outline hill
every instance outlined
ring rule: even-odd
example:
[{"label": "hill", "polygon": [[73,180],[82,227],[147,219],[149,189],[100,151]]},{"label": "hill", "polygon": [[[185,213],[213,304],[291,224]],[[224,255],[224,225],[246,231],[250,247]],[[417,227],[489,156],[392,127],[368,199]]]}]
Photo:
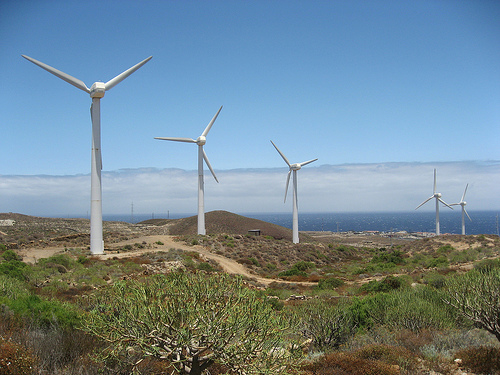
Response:
[{"label": "hill", "polygon": [[[259,230],[261,236],[270,236],[276,239],[292,240],[292,230],[278,225],[256,219],[250,218],[222,210],[207,212],[205,216],[206,230],[207,234],[234,234],[244,235],[248,234],[250,230]],[[160,226],[166,225],[168,228],[168,233],[174,235],[193,235],[197,233],[197,216],[173,220],[163,219],[154,219],[145,221],[138,224],[150,224]],[[307,235],[301,234],[301,238],[306,239]]]}]

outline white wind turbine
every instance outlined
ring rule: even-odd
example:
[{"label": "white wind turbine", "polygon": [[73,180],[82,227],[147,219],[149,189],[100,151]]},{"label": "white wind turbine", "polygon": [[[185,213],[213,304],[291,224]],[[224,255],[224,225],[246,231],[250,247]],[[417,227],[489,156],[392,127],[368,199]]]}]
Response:
[{"label": "white wind turbine", "polygon": [[90,249],[92,254],[104,254],[104,247],[102,225],[102,197],[101,176],[102,164],[101,153],[100,108],[100,100],[106,92],[118,84],[142,66],[152,58],[151,56],[130,68],[114,78],[105,83],[101,82],[95,82],[89,89],[84,82],[52,67],[25,55],[21,56],[74,86],[90,94],[92,100],[91,111],[92,133],[91,172],[91,207],[90,230]]},{"label": "white wind turbine", "polygon": [[155,139],[192,143],[198,144],[198,235],[206,235],[205,225],[204,206],[204,188],[203,165],[203,160],[204,160],[217,183],[218,180],[213,169],[203,148],[206,143],[206,138],[211,128],[222,109],[222,105],[203,132],[197,139],[172,137],[155,137]]},{"label": "white wind turbine", "polygon": [[299,243],[298,220],[298,208],[297,185],[297,171],[301,169],[304,166],[319,159],[315,159],[300,163],[291,164],[285,156],[271,140],[271,142],[273,145],[289,167],[289,171],[287,175],[285,194],[284,202],[286,202],[287,193],[289,185],[290,177],[293,170],[293,219],[292,230],[293,234],[292,238],[294,243]]},{"label": "white wind turbine", "polygon": [[468,202],[464,201],[466,193],[468,186],[468,184],[467,184],[464,191],[463,195],[460,202],[458,203],[449,204],[451,205],[449,206],[460,205],[462,208],[462,235],[464,235],[466,234],[465,227],[465,214],[472,222],[472,220],[466,210],[465,207],[467,203]]},{"label": "white wind turbine", "polygon": [[434,169],[434,182],[433,195],[423,202],[418,206],[417,206],[415,210],[417,209],[429,201],[434,198],[436,199],[436,235],[440,234],[439,213],[439,202],[440,202],[451,209],[453,209],[451,206],[444,202],[441,198],[442,194],[436,192],[436,169]]}]

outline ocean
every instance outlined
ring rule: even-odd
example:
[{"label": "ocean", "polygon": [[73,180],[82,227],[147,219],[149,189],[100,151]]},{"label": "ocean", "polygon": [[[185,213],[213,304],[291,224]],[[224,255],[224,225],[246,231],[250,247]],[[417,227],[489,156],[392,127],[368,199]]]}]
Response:
[{"label": "ocean", "polygon": [[[299,231],[330,231],[334,232],[359,231],[379,231],[383,232],[396,231],[419,232],[435,232],[435,212],[361,213],[299,213]],[[468,211],[472,221],[466,217],[466,234],[498,234],[498,211]],[[103,219],[109,221],[122,221],[135,223],[153,218],[167,218],[174,219],[197,215],[193,214],[170,213],[166,214],[143,214],[103,215]],[[440,233],[461,234],[461,211],[449,212],[442,210],[440,214]],[[289,213],[238,213],[238,214],[272,223],[292,229],[292,212]]]}]

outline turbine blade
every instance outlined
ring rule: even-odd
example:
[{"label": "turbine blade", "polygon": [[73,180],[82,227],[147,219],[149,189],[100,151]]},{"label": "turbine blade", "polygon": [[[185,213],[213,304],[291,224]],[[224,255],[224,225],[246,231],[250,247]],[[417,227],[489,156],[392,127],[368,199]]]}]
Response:
[{"label": "turbine blade", "polygon": [[451,205],[449,205],[440,198],[438,198],[439,202],[440,202],[446,206],[453,210],[453,206],[452,208]]},{"label": "turbine blade", "polygon": [[464,191],[461,201],[462,202],[464,201],[468,186],[468,184],[467,184]]},{"label": "turbine blade", "polygon": [[415,210],[419,208],[429,201],[433,198],[435,197],[433,196],[432,196],[426,200],[420,204],[420,205],[415,208]]},{"label": "turbine blade", "polygon": [[144,60],[125,71],[114,78],[105,83],[105,90],[107,91],[114,87],[115,86],[141,67],[146,63],[153,57],[151,56]]},{"label": "turbine blade", "polygon": [[292,172],[291,169],[290,169],[287,175],[287,178],[285,192],[284,202],[285,204],[286,200],[289,184],[291,172]]},{"label": "turbine blade", "polygon": [[219,182],[211,165],[205,152],[203,148],[202,149],[203,157],[208,167],[217,183]]},{"label": "turbine blade", "polygon": [[30,57],[25,55],[20,55],[29,61],[35,64],[54,75],[76,87],[90,94],[90,89],[86,86],[84,82],[63,72]]},{"label": "turbine blade", "polygon": [[205,129],[202,134],[202,136],[206,137],[211,128],[219,114],[222,109],[223,106],[221,106],[215,115]]},{"label": "turbine blade", "polygon": [[466,210],[464,206],[463,209],[465,213],[469,219],[471,222],[472,220]]},{"label": "turbine blade", "polygon": [[316,159],[318,158],[304,162],[298,164],[301,166],[301,167],[311,163],[319,159]]},{"label": "turbine blade", "polygon": [[271,142],[281,156],[289,167],[291,166],[290,162],[288,160],[285,156],[272,141],[271,139]]},{"label": "turbine blade", "polygon": [[156,137],[153,139],[165,140],[183,142],[192,143],[196,143],[196,140],[189,138],[170,137],[169,137]]}]

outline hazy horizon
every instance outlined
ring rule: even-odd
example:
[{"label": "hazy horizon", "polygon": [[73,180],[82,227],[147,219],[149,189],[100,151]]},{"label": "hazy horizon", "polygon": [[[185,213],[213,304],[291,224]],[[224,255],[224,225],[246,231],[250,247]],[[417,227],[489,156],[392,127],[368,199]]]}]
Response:
[{"label": "hazy horizon", "polygon": [[[500,161],[428,163],[376,163],[306,166],[298,172],[298,187],[299,213],[316,212],[411,212],[421,203],[433,194],[433,169],[437,168],[437,191],[443,194],[442,199],[449,204],[460,202],[466,184],[469,184],[466,197],[468,211],[500,210]],[[103,215],[129,214],[133,203],[136,214],[161,213],[194,213],[197,209],[197,171],[174,168],[131,168],[114,171],[103,171]],[[27,176],[0,175],[0,212],[14,212],[38,216],[69,215],[84,214],[90,210],[90,174],[85,174],[60,176],[40,175]],[[215,170],[220,183],[216,183],[210,174],[205,174],[205,211],[223,210],[238,213],[286,213],[292,210],[290,186],[286,203],[283,203],[287,168],[243,168],[228,170]],[[434,201],[430,201],[416,211],[435,211]],[[459,205],[454,211],[460,212]],[[450,210],[444,206],[441,210]]]}]

